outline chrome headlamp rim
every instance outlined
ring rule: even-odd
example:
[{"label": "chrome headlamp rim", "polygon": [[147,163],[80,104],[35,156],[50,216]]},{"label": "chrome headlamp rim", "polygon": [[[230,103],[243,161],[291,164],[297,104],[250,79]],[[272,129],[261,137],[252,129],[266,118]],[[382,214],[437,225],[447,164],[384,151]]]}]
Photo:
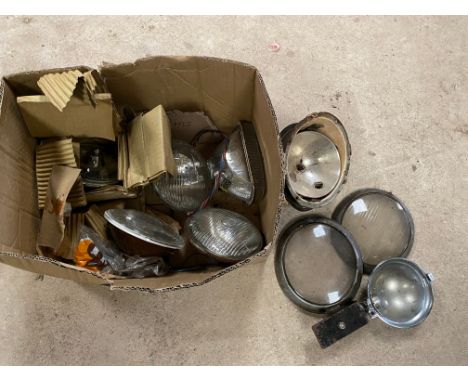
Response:
[{"label": "chrome headlamp rim", "polygon": [[[360,286],[363,272],[362,257],[358,246],[350,233],[339,224],[332,220],[319,215],[313,215],[306,217],[301,217],[293,221],[284,228],[278,239],[274,262],[275,266],[275,271],[278,282],[283,292],[291,301],[304,310],[317,314],[326,314],[333,313],[349,303],[354,298],[358,291]],[[349,243],[353,251],[356,267],[353,280],[348,289],[339,300],[331,304],[321,304],[315,303],[306,299],[299,294],[291,284],[286,273],[285,259],[286,253],[286,248],[289,240],[295,232],[301,229],[305,226],[312,224],[322,224],[327,225],[339,232]]]},{"label": "chrome headlamp rim", "polygon": [[287,154],[291,141],[300,131],[308,129],[319,129],[323,126],[316,120],[325,119],[333,124],[337,134],[343,142],[344,152],[343,156],[340,152],[341,168],[341,172],[337,183],[332,191],[326,195],[320,198],[305,198],[295,193],[289,185],[287,179],[285,180],[284,194],[289,204],[299,211],[309,211],[326,205],[333,201],[336,196],[341,190],[346,181],[349,170],[351,154],[351,147],[347,133],[343,125],[339,119],[332,114],[327,112],[317,112],[311,114],[298,123],[294,123],[287,126],[280,132],[280,137],[284,153]]}]

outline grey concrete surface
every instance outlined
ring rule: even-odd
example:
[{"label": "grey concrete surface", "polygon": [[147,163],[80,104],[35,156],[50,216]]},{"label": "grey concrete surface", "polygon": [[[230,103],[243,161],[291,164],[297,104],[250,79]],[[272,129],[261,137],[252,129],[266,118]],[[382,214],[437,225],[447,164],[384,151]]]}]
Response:
[{"label": "grey concrete surface", "polygon": [[[468,78],[468,17],[61,17],[2,17],[0,37],[0,74],[79,64],[98,66],[102,61],[120,63],[151,55],[169,54],[218,56],[248,62],[260,69],[282,127],[314,111],[330,111],[341,119],[348,131],[353,149],[349,180],[335,203],[319,212],[328,215],[343,196],[356,189],[370,186],[391,190],[405,201],[415,219],[416,239],[410,258],[436,276],[434,311],[422,326],[408,330],[392,329],[377,320],[329,349],[321,351],[310,328],[320,319],[297,310],[282,294],[275,279],[272,255],[264,263],[245,267],[202,287],[157,295],[117,292],[47,277],[42,280],[33,274],[0,265],[0,364],[192,364],[383,365],[405,365],[468,364],[468,312],[465,293],[468,288],[467,228],[468,224]],[[267,47],[272,41],[280,44],[279,52],[271,52]],[[282,219],[286,222],[294,213],[290,209]]]}]

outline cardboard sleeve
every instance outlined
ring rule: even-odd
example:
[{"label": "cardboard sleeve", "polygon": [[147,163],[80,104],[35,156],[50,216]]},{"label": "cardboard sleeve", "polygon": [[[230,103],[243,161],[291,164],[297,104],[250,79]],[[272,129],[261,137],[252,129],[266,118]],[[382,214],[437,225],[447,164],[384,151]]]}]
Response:
[{"label": "cardboard sleeve", "polygon": [[64,212],[66,200],[71,189],[82,170],[62,165],[53,167],[49,182],[46,201],[37,242],[38,247],[51,248],[54,252],[58,250],[64,237],[65,226],[64,221]]},{"label": "cardboard sleeve", "polygon": [[172,175],[176,174],[176,167],[172,152],[171,141],[171,129],[169,120],[162,105],[159,105],[147,113],[134,118],[130,124],[125,138],[120,138],[119,151],[119,162],[123,165],[127,165],[126,170],[122,168],[119,172],[124,174],[124,187],[131,188],[146,184],[155,179],[166,171]]}]

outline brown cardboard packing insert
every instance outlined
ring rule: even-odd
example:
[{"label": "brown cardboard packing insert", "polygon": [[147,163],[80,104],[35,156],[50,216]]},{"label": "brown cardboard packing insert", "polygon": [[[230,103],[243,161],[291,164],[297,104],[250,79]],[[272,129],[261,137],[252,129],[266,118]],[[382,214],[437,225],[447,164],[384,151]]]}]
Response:
[{"label": "brown cardboard packing insert", "polygon": [[[181,272],[158,278],[134,279],[120,279],[63,263],[36,253],[36,241],[40,223],[35,172],[35,139],[31,137],[18,108],[15,97],[41,94],[37,81],[45,73],[61,72],[72,68],[65,68],[15,74],[4,77],[0,83],[0,220],[0,262],[22,269],[41,274],[87,283],[106,285],[112,289],[152,291],[170,290],[195,286],[204,284],[243,265],[260,259],[267,254],[277,234],[280,206],[283,200],[283,164],[275,114],[261,76],[255,67],[243,63],[221,59],[204,57],[171,57],[161,56],[142,59],[132,63],[116,65],[105,65],[100,68],[100,74],[105,82],[117,108],[127,104],[137,111],[148,111],[161,104],[167,110],[204,111],[219,129],[229,133],[234,128],[239,120],[251,120],[255,127],[263,157],[266,176],[266,195],[258,204],[259,224],[265,238],[266,246],[262,251],[239,263],[223,268],[217,268],[196,272]],[[90,71],[88,67],[75,67],[82,72]]]}]

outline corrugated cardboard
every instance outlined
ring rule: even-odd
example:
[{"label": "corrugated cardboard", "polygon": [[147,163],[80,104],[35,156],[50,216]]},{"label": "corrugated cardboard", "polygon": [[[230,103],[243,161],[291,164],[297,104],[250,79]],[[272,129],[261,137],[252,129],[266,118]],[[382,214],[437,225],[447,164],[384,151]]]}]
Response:
[{"label": "corrugated cardboard", "polygon": [[113,125],[114,111],[113,109],[112,98],[110,94],[95,94],[96,103],[95,107],[87,102],[77,98],[71,98],[63,112],[59,111],[49,100],[46,96],[30,96],[18,97],[18,103],[25,121],[32,136],[41,138],[48,137],[56,137],[69,136],[81,138],[86,137],[105,138],[103,139],[115,140],[115,135]]},{"label": "corrugated cardboard", "polygon": [[127,131],[126,138],[127,145],[123,144],[118,148],[123,149],[127,148],[128,152],[120,155],[123,159],[124,164],[128,162],[128,167],[123,179],[125,187],[130,188],[146,184],[166,172],[172,175],[176,174],[176,167],[172,152],[171,143],[171,127],[163,106],[159,105],[148,112],[133,119]]},{"label": "corrugated cardboard", "polygon": [[[81,282],[108,285],[111,289],[153,291],[180,289],[204,284],[251,262],[260,260],[268,251],[276,237],[280,204],[284,199],[282,170],[284,163],[281,152],[275,115],[261,76],[254,67],[239,62],[203,57],[154,57],[127,64],[101,67],[101,73],[117,107],[128,105],[140,113],[162,105],[168,110],[203,111],[208,115],[218,128],[228,134],[240,119],[253,121],[258,136],[267,178],[266,195],[259,205],[261,228],[267,243],[265,249],[242,262],[226,268],[209,268],[199,272],[179,273],[164,277],[134,280],[113,278],[64,264],[35,254],[38,214],[37,201],[30,201],[30,195],[35,192],[34,163],[34,142],[29,135],[15,104],[15,96],[33,94],[37,89],[36,82],[44,72],[8,76],[0,112],[0,170],[0,198],[7,203],[0,203],[0,218],[14,223],[9,227],[0,227],[0,262],[31,271]],[[12,186],[17,195],[9,195]]]},{"label": "corrugated cardboard", "polygon": [[71,71],[78,70],[83,73],[93,71],[93,68],[85,66],[73,66],[75,67],[70,67],[50,69],[40,70],[38,71],[18,73],[10,76],[5,77],[10,87],[13,91],[16,97],[22,96],[33,95],[43,95],[42,90],[38,87],[38,82],[41,77],[47,74],[56,73],[61,73]]},{"label": "corrugated cardboard", "polygon": [[[71,138],[42,143],[36,146],[36,171],[39,208],[44,208],[47,193],[49,185],[49,180],[52,170],[55,165],[62,165],[77,168],[76,153]],[[85,195],[84,188],[81,178],[78,178],[69,195],[67,201],[71,203],[72,207],[86,206],[87,202]]]},{"label": "corrugated cardboard", "polygon": [[45,95],[30,95],[17,97],[17,101],[26,124],[32,136],[37,138],[54,137],[94,137],[115,140],[114,124],[116,124],[111,94],[107,93],[94,93],[98,90],[102,90],[91,71],[83,73],[78,70],[74,70],[57,73],[48,73],[39,78],[37,85]]},{"label": "corrugated cardboard", "polygon": [[83,73],[78,70],[73,70],[60,73],[52,73],[46,74],[39,79],[37,84],[47,98],[61,113],[71,99],[73,95],[77,98],[89,103],[95,104],[94,94],[97,86],[97,83],[92,75],[92,71],[88,71]]},{"label": "corrugated cardboard", "polygon": [[96,205],[92,205],[86,213],[85,216],[86,223],[93,229],[94,229],[99,236],[103,239],[107,240],[108,238],[106,227],[106,222],[103,211]]},{"label": "corrugated cardboard", "polygon": [[38,238],[38,247],[49,248],[53,250],[53,254],[55,254],[63,240],[65,228],[64,217],[64,212],[66,200],[71,189],[81,171],[80,169],[60,165],[53,168],[49,178],[49,185],[47,191],[47,195],[41,222],[41,225]]}]

